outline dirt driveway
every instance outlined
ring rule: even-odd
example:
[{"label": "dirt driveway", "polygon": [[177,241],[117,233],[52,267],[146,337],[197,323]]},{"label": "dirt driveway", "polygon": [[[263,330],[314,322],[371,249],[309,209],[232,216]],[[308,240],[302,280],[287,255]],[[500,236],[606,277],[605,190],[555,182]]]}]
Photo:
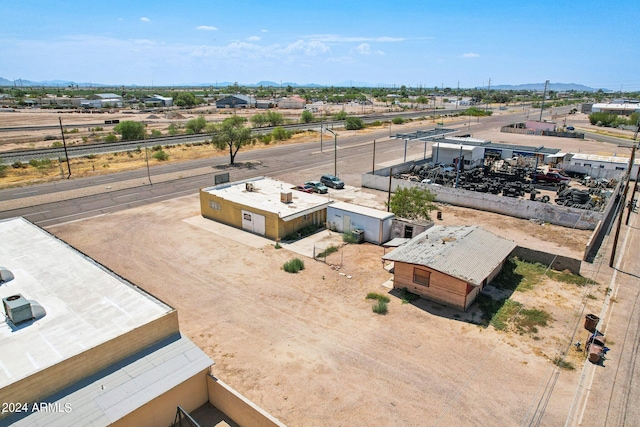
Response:
[{"label": "dirt driveway", "polygon": [[[346,246],[327,261],[331,264],[343,263],[340,270],[303,256],[306,268],[296,275],[282,271],[283,262],[302,255],[253,240],[244,244],[242,231],[227,230],[223,233],[196,225],[200,207],[196,195],[53,227],[48,230],[177,309],[182,331],[215,360],[215,374],[289,426],[420,426],[521,425],[538,405],[540,394],[553,375],[551,360],[567,343],[567,326],[576,320],[573,309],[583,290],[575,288],[560,289],[559,284],[544,283],[533,292],[515,296],[531,307],[544,307],[554,319],[540,336],[515,335],[472,324],[468,320],[480,318],[477,312],[462,313],[425,301],[412,306],[392,296],[387,316],[372,313],[372,301],[364,299],[368,292],[389,293],[382,284],[392,276],[381,266],[382,247],[367,244]],[[578,371],[562,370],[544,416],[544,425],[563,425],[578,378]]]}]

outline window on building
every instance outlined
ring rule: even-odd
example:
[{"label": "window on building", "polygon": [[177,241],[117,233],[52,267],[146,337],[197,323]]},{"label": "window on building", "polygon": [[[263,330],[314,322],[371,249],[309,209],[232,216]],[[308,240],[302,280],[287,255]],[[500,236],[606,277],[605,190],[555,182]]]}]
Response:
[{"label": "window on building", "polygon": [[626,169],[627,168],[621,167],[616,167],[615,170],[617,170],[622,171]]},{"label": "window on building", "polygon": [[471,163],[471,161],[469,160],[463,160],[463,164],[466,165],[470,165]]},{"label": "window on building", "polygon": [[430,280],[430,272],[416,267],[414,267],[413,278],[413,282],[424,286],[429,286]]},{"label": "window on building", "polygon": [[584,166],[587,167],[592,167],[592,165],[590,164],[585,163]]},{"label": "window on building", "polygon": [[605,165],[599,165],[599,168],[604,169],[605,167]]},{"label": "window on building", "polygon": [[581,163],[576,162],[575,165],[577,166],[581,166]]}]

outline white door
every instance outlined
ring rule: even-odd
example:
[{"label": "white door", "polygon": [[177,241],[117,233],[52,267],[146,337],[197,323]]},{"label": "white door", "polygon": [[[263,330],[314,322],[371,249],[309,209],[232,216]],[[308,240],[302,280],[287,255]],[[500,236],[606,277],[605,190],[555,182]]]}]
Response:
[{"label": "white door", "polygon": [[343,215],[343,233],[347,233],[347,232],[351,231],[351,219],[349,215]]},{"label": "white door", "polygon": [[248,231],[261,235],[265,235],[265,218],[263,215],[259,215],[252,212],[242,210],[242,228]]}]

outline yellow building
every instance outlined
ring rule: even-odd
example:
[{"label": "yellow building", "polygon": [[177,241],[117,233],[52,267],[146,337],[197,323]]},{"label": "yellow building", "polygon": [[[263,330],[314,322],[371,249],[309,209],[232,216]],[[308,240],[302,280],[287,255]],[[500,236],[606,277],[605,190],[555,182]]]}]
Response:
[{"label": "yellow building", "polygon": [[333,202],[327,195],[322,196],[296,190],[294,185],[266,177],[260,177],[247,180],[222,184],[200,190],[201,213],[203,217],[260,235],[275,240],[283,239],[287,236],[293,235],[301,229],[311,226],[324,226],[327,218],[326,207]]},{"label": "yellow building", "polygon": [[277,426],[281,424],[209,373],[214,361],[180,332],[176,310],[23,218],[0,220],[0,249],[0,294],[4,315],[0,322],[0,401],[4,405],[0,414],[0,426],[152,426],[165,427],[173,424],[179,407],[188,413],[209,402],[221,410],[227,419],[240,425]]}]

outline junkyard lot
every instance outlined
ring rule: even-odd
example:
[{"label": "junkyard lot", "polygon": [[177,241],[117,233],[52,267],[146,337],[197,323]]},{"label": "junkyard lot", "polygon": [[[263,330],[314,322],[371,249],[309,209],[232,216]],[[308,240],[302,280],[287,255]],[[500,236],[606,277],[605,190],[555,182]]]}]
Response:
[{"label": "junkyard lot", "polygon": [[[199,215],[198,196],[191,196],[54,227],[50,231],[178,309],[182,331],[215,360],[214,373],[288,425],[474,425],[484,419],[500,425],[519,425],[529,408],[537,406],[538,393],[553,368],[550,360],[562,345],[566,324],[574,319],[571,312],[582,289],[561,289],[549,283],[538,290],[555,297],[544,303],[555,319],[542,342],[529,337],[503,333],[466,322],[474,314],[462,313],[421,300],[417,307],[392,298],[387,316],[375,315],[365,297],[368,292],[389,292],[381,284],[391,277],[380,264],[383,248],[371,245],[346,246],[342,251],[344,277],[324,263],[305,258],[305,270],[295,275],[280,270],[284,262],[298,255],[268,244],[257,248],[242,243],[242,231],[236,230],[233,240],[184,222]],[[552,425],[562,423],[576,383],[577,371],[562,371],[544,418]],[[511,230],[530,226],[528,222],[490,214],[487,221],[480,212],[473,223],[496,222]],[[515,297],[537,298],[529,292]],[[445,208],[445,219],[456,216]]]}]

